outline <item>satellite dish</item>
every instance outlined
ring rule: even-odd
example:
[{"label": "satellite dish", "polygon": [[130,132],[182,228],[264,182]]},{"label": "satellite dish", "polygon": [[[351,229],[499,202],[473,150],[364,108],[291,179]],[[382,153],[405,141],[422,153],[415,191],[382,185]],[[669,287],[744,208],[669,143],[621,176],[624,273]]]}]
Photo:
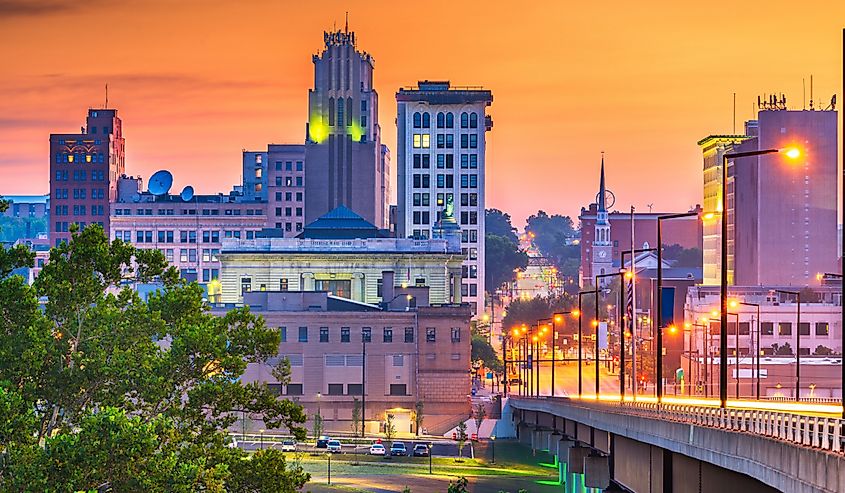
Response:
[{"label": "satellite dish", "polygon": [[148,188],[149,192],[157,196],[166,195],[172,186],[173,178],[172,174],[166,170],[159,170],[150,177]]},{"label": "satellite dish", "polygon": [[180,194],[181,199],[186,202],[190,201],[194,196],[194,190],[192,186],[188,185],[189,186],[184,187],[181,193]]},{"label": "satellite dish", "polygon": [[139,202],[141,197],[139,193],[134,193],[132,196],[132,201],[136,203]]}]

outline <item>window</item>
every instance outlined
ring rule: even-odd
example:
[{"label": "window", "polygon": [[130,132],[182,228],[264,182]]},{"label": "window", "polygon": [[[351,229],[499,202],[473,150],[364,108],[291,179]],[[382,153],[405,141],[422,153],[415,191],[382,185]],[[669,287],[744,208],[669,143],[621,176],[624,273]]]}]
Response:
[{"label": "window", "polygon": [[279,326],[280,338],[281,342],[287,342],[287,327],[285,326],[281,326],[280,328]]},{"label": "window", "polygon": [[760,325],[761,335],[772,336],[774,333],[774,323],[772,322],[762,322]]},{"label": "window", "polygon": [[326,343],[329,342],[329,328],[327,327],[320,327],[319,332],[319,340],[321,343],[324,342]]},{"label": "window", "polygon": [[308,331],[307,327],[299,327],[298,339],[298,343],[299,342],[303,343],[308,342]]},{"label": "window", "polygon": [[343,395],[343,391],[344,385],[342,384],[330,384],[332,383],[328,384],[328,395]]},{"label": "window", "polygon": [[791,335],[792,333],[792,329],[791,322],[780,322],[779,325],[779,335]]},{"label": "window", "polygon": [[430,148],[430,134],[413,134],[413,148]]},{"label": "window", "polygon": [[417,112],[415,112],[412,117],[413,124],[413,128],[421,128],[422,126],[422,117],[421,113]]},{"label": "window", "polygon": [[279,383],[267,383],[266,385],[268,390],[274,395],[278,396],[281,395],[282,391],[282,385]]},{"label": "window", "polygon": [[454,126],[454,117],[453,113],[449,112],[447,112],[445,118],[445,124],[446,128],[453,128]]},{"label": "window", "polygon": [[[241,294],[251,292],[251,278],[245,277],[241,279]],[[184,253],[185,249],[180,250]],[[186,260],[181,260],[184,261]]]},{"label": "window", "polygon": [[390,384],[390,394],[388,395],[395,396],[403,396],[407,395],[406,392],[406,384]]},{"label": "window", "polygon": [[422,114],[422,128],[430,128],[430,115],[427,111]]},{"label": "window", "polygon": [[303,384],[288,384],[286,387],[286,395],[296,395],[300,396],[303,395]]},{"label": "window", "polygon": [[829,330],[828,323],[826,322],[817,322],[815,325],[815,335],[818,336],[828,336],[829,334]]},{"label": "window", "polygon": [[469,118],[469,127],[472,128],[477,128],[478,126],[478,115],[475,113],[470,113]]},{"label": "window", "polygon": [[404,342],[407,343],[413,343],[414,341],[414,328],[412,327],[406,327],[404,331]]},{"label": "window", "polygon": [[393,332],[392,328],[387,328],[387,327],[383,329],[383,342],[386,343],[392,343],[393,341]]},{"label": "window", "polygon": [[279,290],[282,291],[288,291],[288,279],[284,278],[281,278],[279,282]]},{"label": "window", "polygon": [[341,342],[344,343],[349,343],[350,341],[350,328],[348,327],[342,327],[341,330]]},{"label": "window", "polygon": [[799,331],[800,335],[805,336],[809,336],[810,334],[810,323],[801,322],[799,326]]},{"label": "window", "polygon": [[426,327],[426,342],[436,342],[436,328],[432,327],[428,327],[427,329]]},{"label": "window", "polygon": [[347,384],[347,395],[362,395],[363,391],[363,385],[361,384]]},{"label": "window", "polygon": [[369,327],[366,327],[362,328],[362,342],[372,342],[372,329]]},{"label": "window", "polygon": [[468,128],[469,126],[469,117],[468,113],[464,112],[462,112],[460,116],[460,127],[463,128]]},{"label": "window", "polygon": [[393,355],[392,360],[393,360],[392,365],[392,366],[397,367],[403,367],[404,365],[404,356],[402,355]]},{"label": "window", "polygon": [[750,333],[750,323],[748,322],[740,322],[739,327],[739,334],[742,335],[749,335]]}]

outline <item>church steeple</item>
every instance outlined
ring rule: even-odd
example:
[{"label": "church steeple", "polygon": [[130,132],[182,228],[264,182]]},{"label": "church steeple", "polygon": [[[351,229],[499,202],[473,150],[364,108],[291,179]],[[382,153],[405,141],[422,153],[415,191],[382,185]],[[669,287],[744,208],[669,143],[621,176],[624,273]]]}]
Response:
[{"label": "church steeple", "polygon": [[601,154],[601,161],[600,182],[598,200],[598,212],[606,212],[606,195],[605,176],[604,153],[603,151]]}]

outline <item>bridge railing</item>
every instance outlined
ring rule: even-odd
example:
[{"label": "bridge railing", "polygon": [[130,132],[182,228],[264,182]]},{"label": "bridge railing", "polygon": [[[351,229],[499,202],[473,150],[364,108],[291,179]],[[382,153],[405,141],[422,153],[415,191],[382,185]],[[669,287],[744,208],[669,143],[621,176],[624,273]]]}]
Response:
[{"label": "bridge railing", "polygon": [[718,407],[648,402],[627,402],[623,403],[572,401],[563,399],[576,406],[601,407],[613,412],[678,422],[764,436],[774,439],[786,441],[800,446],[816,448],[837,453],[845,453],[845,420],[837,418],[772,411],[743,409],[722,409]]}]

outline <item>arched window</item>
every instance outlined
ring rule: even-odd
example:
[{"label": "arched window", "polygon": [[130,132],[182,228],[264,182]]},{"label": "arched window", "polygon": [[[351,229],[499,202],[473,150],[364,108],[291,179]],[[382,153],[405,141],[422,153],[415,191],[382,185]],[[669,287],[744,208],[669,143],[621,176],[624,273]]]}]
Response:
[{"label": "arched window", "polygon": [[346,115],[347,119],[346,122],[346,126],[351,126],[352,124],[352,119],[353,115],[352,104],[353,99],[351,97],[346,99]]},{"label": "arched window", "polygon": [[448,128],[454,128],[454,118],[453,113],[449,112],[445,114],[445,127]]},{"label": "arched window", "polygon": [[422,117],[420,113],[416,111],[413,115],[413,128],[421,128],[422,124]]},{"label": "arched window", "polygon": [[345,118],[344,114],[345,110],[344,98],[338,98],[337,103],[337,126],[340,127],[344,126]]},{"label": "arched window", "polygon": [[469,124],[470,128],[477,128],[478,126],[478,115],[475,113],[471,113],[469,116]]},{"label": "arched window", "polygon": [[329,123],[328,121],[329,126],[334,126],[335,105],[335,101],[333,97],[329,97],[329,107],[328,111],[329,119]]},{"label": "arched window", "polygon": [[461,123],[461,128],[468,128],[469,126],[469,118],[467,113],[466,112],[462,112],[460,117]]},{"label": "arched window", "polygon": [[430,113],[426,112],[422,114],[422,128],[430,128]]},{"label": "arched window", "polygon": [[445,117],[443,112],[438,112],[436,118],[436,124],[437,128],[444,128],[445,126]]}]

